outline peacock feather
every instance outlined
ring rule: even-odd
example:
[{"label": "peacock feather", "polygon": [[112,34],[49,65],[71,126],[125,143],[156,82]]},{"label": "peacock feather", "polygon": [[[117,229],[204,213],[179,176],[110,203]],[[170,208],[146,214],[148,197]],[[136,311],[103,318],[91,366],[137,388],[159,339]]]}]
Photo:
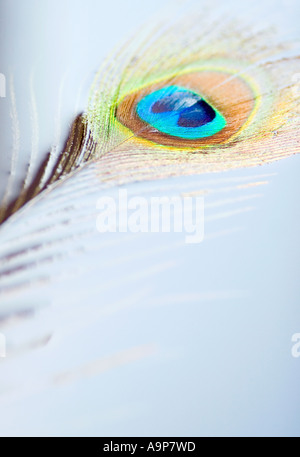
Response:
[{"label": "peacock feather", "polygon": [[[179,9],[171,21],[169,11],[161,12],[155,25],[145,27],[123,46],[121,50],[104,62],[93,83],[86,112],[77,116],[71,128],[69,137],[57,158],[50,153],[30,182],[25,178],[18,197],[11,203],[4,198],[0,219],[4,220],[21,206],[51,184],[87,162],[99,162],[99,169],[103,170],[103,159],[107,168],[105,179],[120,182],[135,180],[219,171],[241,167],[255,166],[274,161],[299,152],[299,41],[283,38],[278,32],[260,21],[250,25],[246,18],[255,16],[257,5],[247,9],[247,15],[235,10],[235,20],[217,2],[215,7],[209,2],[203,5],[205,22],[197,6],[188,8],[188,14]],[[160,112],[154,113],[155,106],[160,108]],[[213,113],[206,118],[209,109]],[[163,175],[157,170],[163,169]]]},{"label": "peacock feather", "polygon": [[[30,88],[32,135],[28,163],[19,175],[17,165],[28,153],[21,140],[13,78],[9,86],[13,140],[6,185],[0,209],[0,357],[2,336],[6,337],[7,357],[0,359],[0,433],[10,435],[204,435],[298,434],[299,412],[295,395],[298,369],[290,355],[290,336],[299,330],[298,279],[299,262],[297,205],[299,150],[300,47],[298,25],[293,29],[296,7],[288,2],[211,2],[169,2],[149,19],[130,38],[108,56],[94,76],[84,111],[76,110],[62,148],[56,136],[50,151],[39,157],[37,113],[32,78]],[[205,198],[205,242],[188,247],[180,233],[99,232],[96,221],[104,198],[117,203],[120,215],[126,210],[119,194],[123,189],[134,202],[141,200],[149,204],[154,196]],[[93,15],[97,20],[89,50],[97,66],[98,36],[104,5],[90,0],[81,4],[77,36],[88,34]],[[112,29],[116,31],[116,17],[112,17]],[[63,44],[66,31],[62,28],[60,39]],[[74,47],[77,62],[82,58]]]}]

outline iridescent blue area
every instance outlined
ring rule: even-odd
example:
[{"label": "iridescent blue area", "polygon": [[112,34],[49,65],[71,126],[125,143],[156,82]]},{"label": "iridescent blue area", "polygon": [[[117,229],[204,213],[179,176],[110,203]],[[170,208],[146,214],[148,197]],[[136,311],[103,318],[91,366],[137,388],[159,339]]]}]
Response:
[{"label": "iridescent blue area", "polygon": [[169,135],[186,139],[199,139],[211,136],[222,130],[226,125],[226,121],[224,117],[198,94],[188,89],[174,85],[165,87],[149,94],[139,101],[136,109],[137,113],[141,120],[149,124],[161,132]]}]

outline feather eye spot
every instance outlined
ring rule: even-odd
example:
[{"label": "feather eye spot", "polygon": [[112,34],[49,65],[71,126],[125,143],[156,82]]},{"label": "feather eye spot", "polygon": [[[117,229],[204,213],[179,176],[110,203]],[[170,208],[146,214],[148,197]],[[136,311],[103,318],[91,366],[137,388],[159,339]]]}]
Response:
[{"label": "feather eye spot", "polygon": [[255,98],[251,87],[241,78],[232,78],[230,73],[223,71],[204,70],[191,73],[173,76],[166,80],[151,84],[123,97],[117,106],[116,117],[118,121],[133,132],[135,137],[144,139],[160,145],[178,148],[195,148],[211,146],[227,142],[241,130],[255,108]]}]

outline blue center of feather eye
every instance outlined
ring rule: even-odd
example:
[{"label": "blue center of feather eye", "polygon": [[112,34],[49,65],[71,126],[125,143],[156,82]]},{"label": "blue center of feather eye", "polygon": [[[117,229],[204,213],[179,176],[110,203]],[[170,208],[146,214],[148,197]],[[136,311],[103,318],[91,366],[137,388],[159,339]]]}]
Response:
[{"label": "blue center of feather eye", "polygon": [[225,118],[205,100],[198,94],[188,89],[174,85],[165,87],[149,94],[139,101],[137,105],[136,111],[140,119],[165,134],[186,139],[199,139],[211,136],[222,130],[226,125]]}]

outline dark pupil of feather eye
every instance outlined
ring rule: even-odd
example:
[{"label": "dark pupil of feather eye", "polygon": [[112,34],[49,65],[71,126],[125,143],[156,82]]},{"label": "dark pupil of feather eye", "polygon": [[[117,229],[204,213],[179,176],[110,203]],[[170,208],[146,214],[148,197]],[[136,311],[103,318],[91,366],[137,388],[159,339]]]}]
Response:
[{"label": "dark pupil of feather eye", "polygon": [[188,92],[175,92],[170,95],[168,95],[157,101],[152,105],[151,111],[155,114],[170,112],[176,112],[180,115],[176,124],[181,127],[200,127],[214,120],[216,116],[215,110],[204,100],[196,94]]},{"label": "dark pupil of feather eye", "polygon": [[222,130],[226,125],[226,120],[222,114],[205,100],[203,96],[184,87],[175,85],[171,86],[166,86],[149,93],[139,100],[136,106],[136,113],[140,120],[157,130],[159,132],[171,136],[189,140],[206,138],[214,135]]}]

